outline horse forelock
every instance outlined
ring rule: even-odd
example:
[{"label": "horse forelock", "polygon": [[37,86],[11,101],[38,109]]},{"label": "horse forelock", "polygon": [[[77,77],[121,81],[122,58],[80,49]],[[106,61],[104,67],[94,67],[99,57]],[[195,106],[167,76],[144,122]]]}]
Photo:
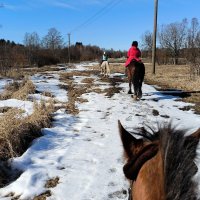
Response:
[{"label": "horse forelock", "polygon": [[151,132],[147,131],[145,128],[141,128],[139,132],[134,134],[142,136],[146,140],[154,142],[156,139],[158,142],[162,157],[163,163],[164,185],[165,196],[167,200],[197,200],[197,184],[193,178],[197,171],[197,167],[194,161],[196,157],[196,151],[199,140],[197,138],[185,136],[186,130],[176,130],[169,125],[160,128],[156,131],[151,130]]},{"label": "horse forelock", "polygon": [[197,167],[194,161],[196,156],[196,150],[198,143],[198,139],[190,137],[190,138],[185,136],[186,131],[182,130],[175,130],[169,126],[159,130],[160,140],[160,148],[162,155],[164,171],[164,186],[166,198],[168,200],[193,200],[197,199],[196,186],[198,185],[192,180],[197,171]]}]

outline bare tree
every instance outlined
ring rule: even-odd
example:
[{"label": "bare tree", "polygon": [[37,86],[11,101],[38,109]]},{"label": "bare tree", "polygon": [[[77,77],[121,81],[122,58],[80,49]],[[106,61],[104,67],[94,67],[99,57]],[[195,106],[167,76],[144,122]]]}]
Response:
[{"label": "bare tree", "polygon": [[200,52],[200,30],[199,23],[197,18],[193,18],[191,21],[191,25],[188,31],[188,41],[187,52],[186,56],[188,61],[189,61],[190,65],[190,77],[194,78],[195,75],[200,75],[200,60],[199,56]]},{"label": "bare tree", "polygon": [[148,57],[152,56],[151,55],[152,48],[153,44],[152,38],[153,36],[151,32],[147,31],[142,35],[142,48],[147,51],[148,51]]},{"label": "bare tree", "polygon": [[26,47],[33,48],[38,48],[40,45],[40,40],[39,35],[35,32],[31,33],[25,33],[24,40],[24,44]]},{"label": "bare tree", "polygon": [[200,46],[198,46],[198,36],[200,31],[199,27],[199,23],[197,18],[193,18],[191,21],[191,25],[189,29],[188,28],[188,33],[186,46],[188,50],[186,56],[189,61],[195,63],[198,56],[198,49]]},{"label": "bare tree", "polygon": [[52,54],[55,54],[55,50],[60,49],[63,47],[63,39],[60,32],[55,29],[56,28],[53,28],[49,29],[49,30],[46,36],[45,35],[42,41],[42,44],[44,48],[49,49],[54,53]]},{"label": "bare tree", "polygon": [[172,57],[174,61],[174,65],[178,63],[178,58],[180,54],[180,50],[183,46],[184,47],[186,35],[187,35],[187,21],[185,18],[181,23],[175,22],[177,23],[172,23],[167,25],[163,25],[159,34],[159,38],[160,42],[162,48],[168,49],[170,54]]},{"label": "bare tree", "polygon": [[28,56],[29,65],[34,64],[37,62],[37,58],[35,56],[35,52],[39,49],[40,45],[40,40],[39,35],[35,32],[31,33],[25,33],[24,40],[24,45],[26,46],[27,50],[27,58]]}]

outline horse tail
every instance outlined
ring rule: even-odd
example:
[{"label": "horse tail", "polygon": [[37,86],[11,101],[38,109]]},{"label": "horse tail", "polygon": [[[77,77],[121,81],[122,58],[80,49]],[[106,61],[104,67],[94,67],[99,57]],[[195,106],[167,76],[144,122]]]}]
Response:
[{"label": "horse tail", "polygon": [[145,67],[143,63],[140,63],[140,70],[139,74],[140,72],[140,76],[141,84],[144,80],[145,72]]},{"label": "horse tail", "polygon": [[135,85],[135,82],[143,82],[145,73],[145,67],[143,63],[136,63],[135,66],[134,74],[133,79]]},{"label": "horse tail", "polygon": [[142,84],[144,80],[145,71],[145,67],[143,63],[135,63],[135,69],[133,79],[134,89],[136,93],[137,96],[141,97],[142,95]]}]

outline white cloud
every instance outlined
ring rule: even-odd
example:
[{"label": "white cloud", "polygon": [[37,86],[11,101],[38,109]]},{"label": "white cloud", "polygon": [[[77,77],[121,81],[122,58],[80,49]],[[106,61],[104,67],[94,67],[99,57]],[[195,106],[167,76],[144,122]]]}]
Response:
[{"label": "white cloud", "polygon": [[73,9],[77,9],[75,7],[70,4],[66,3],[62,1],[55,1],[51,3],[53,4],[52,5],[59,7]]}]

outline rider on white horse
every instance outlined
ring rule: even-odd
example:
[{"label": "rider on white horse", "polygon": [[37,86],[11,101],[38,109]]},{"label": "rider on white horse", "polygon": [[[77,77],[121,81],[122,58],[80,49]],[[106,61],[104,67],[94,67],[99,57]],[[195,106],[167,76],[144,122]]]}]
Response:
[{"label": "rider on white horse", "polygon": [[104,74],[104,76],[109,76],[110,74],[110,70],[108,60],[108,55],[107,57],[106,52],[104,52],[102,58],[101,70],[101,74]]}]

